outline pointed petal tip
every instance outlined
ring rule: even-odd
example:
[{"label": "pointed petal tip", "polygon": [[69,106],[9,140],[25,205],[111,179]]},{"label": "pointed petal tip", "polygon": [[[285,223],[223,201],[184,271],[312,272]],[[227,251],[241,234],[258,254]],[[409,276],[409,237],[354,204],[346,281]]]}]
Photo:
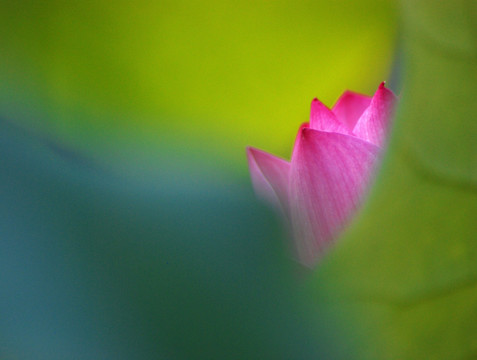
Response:
[{"label": "pointed petal tip", "polygon": [[295,143],[297,142],[297,140],[303,136],[303,131],[306,130],[311,130],[311,129],[308,122],[304,122],[306,123],[302,123],[298,130]]},{"label": "pointed petal tip", "polygon": [[300,138],[303,140],[308,140],[310,137],[312,132],[319,132],[308,127],[303,127],[301,128],[300,129]]},{"label": "pointed petal tip", "polygon": [[257,157],[259,158],[261,157],[272,156],[272,155],[264,151],[257,148],[251,147],[252,146],[247,146],[246,149],[246,153],[249,160],[255,160],[253,161],[257,162]]},{"label": "pointed petal tip", "polygon": [[373,104],[370,104],[375,106],[380,103],[387,103],[386,107],[387,106],[391,109],[393,105],[397,100],[397,96],[395,95],[393,91],[385,86],[386,82],[384,80],[379,86],[378,88],[373,96],[372,103]]},{"label": "pointed petal tip", "polygon": [[302,130],[306,128],[309,128],[309,122],[303,122],[299,128],[295,137],[295,141],[293,147],[292,153],[292,157],[300,143],[302,135]]},{"label": "pointed petal tip", "polygon": [[279,162],[288,163],[288,161],[280,157],[274,155],[263,150],[254,147],[248,146],[247,145],[246,150],[247,156],[252,158],[256,161],[260,162],[264,160],[268,162],[272,161],[273,162]]},{"label": "pointed petal tip", "polygon": [[372,98],[370,105],[358,120],[353,130],[353,134],[359,138],[381,147],[384,145],[387,137],[390,124],[392,120],[394,107],[397,101],[396,95],[389,89],[385,87],[385,82],[383,81],[379,86]]},{"label": "pointed petal tip", "polygon": [[395,99],[397,98],[393,91],[385,86],[386,85],[386,81],[383,81],[379,86],[375,94],[375,95],[381,93],[385,94],[393,99]]},{"label": "pointed petal tip", "polygon": [[250,160],[250,158],[254,157],[254,152],[256,149],[250,146],[246,146],[246,154],[248,159]]},{"label": "pointed petal tip", "polygon": [[350,96],[368,96],[361,93],[356,92],[349,89],[346,89],[339,97],[338,99],[343,97]]},{"label": "pointed petal tip", "polygon": [[[342,134],[323,131],[317,130],[310,128],[305,127],[301,129],[300,136],[300,140],[301,146],[307,147],[312,144],[321,143],[327,140],[330,136],[333,140],[335,135],[340,135],[347,136]],[[320,152],[319,148],[314,150]]]},{"label": "pointed petal tip", "polygon": [[331,109],[319,99],[320,98],[314,97],[311,103],[311,114],[312,116],[313,112],[320,111],[324,111],[331,112]]},{"label": "pointed petal tip", "polygon": [[338,105],[344,105],[339,103],[344,103],[351,102],[352,107],[356,107],[358,104],[355,103],[356,101],[363,102],[363,103],[371,100],[372,96],[373,95],[368,95],[347,89],[341,94],[331,109],[334,111]]},{"label": "pointed petal tip", "polygon": [[288,213],[288,178],[290,163],[283,159],[256,148],[250,147],[246,147],[247,158],[253,187],[255,192],[258,197],[285,215]]},{"label": "pointed petal tip", "polygon": [[312,99],[311,106],[311,112],[315,111],[321,107],[327,107],[316,97]]},{"label": "pointed petal tip", "polygon": [[301,139],[306,141],[310,141],[311,140],[315,142],[324,139],[328,138],[329,136],[333,137],[334,134],[343,135],[343,134],[322,131],[310,128],[305,128],[301,129]]},{"label": "pointed petal tip", "polygon": [[334,134],[344,135],[344,134],[322,131],[314,129],[307,127],[305,127],[301,129],[302,138],[305,139],[315,138],[317,139],[321,138],[325,138]]},{"label": "pointed petal tip", "polygon": [[348,129],[347,125],[339,120],[329,107],[322,103],[318,98],[314,98],[311,104],[310,115],[310,128],[317,129],[315,130],[334,132],[343,133],[347,134],[351,132],[351,129]]},{"label": "pointed petal tip", "polygon": [[337,100],[333,106],[332,111],[341,122],[346,125],[348,129],[352,132],[352,130],[355,126],[358,120],[367,108],[371,102],[372,96],[370,96],[355,92],[350,90],[345,90],[342,94]]}]

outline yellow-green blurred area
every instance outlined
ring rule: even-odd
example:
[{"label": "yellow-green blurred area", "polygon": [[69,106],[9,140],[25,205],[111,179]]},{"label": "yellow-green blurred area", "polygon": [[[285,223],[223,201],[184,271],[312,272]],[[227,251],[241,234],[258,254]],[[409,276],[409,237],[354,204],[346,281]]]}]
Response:
[{"label": "yellow-green blurred area", "polygon": [[293,262],[286,246],[286,233],[272,213],[257,203],[247,177],[245,145],[251,145],[288,158],[299,124],[307,120],[311,99],[316,96],[330,106],[345,89],[371,94],[382,80],[389,80],[394,54],[397,10],[393,1],[283,1],[133,2],[0,0],[0,359],[332,359],[477,359],[477,199],[476,182],[477,2],[470,0],[401,0],[398,70],[393,77],[403,89],[385,156],[362,207],[310,275]]},{"label": "yellow-green blurred area", "polygon": [[393,53],[395,29],[395,5],[392,1],[352,0],[326,1],[100,1],[2,1],[0,7],[0,116],[49,135],[62,143],[99,158],[122,160],[144,154],[160,157],[189,155],[205,156],[224,165],[245,170],[244,146],[253,145],[287,157],[300,122],[307,121],[310,101],[316,96],[330,106],[345,88],[372,94],[380,81],[388,80]]}]

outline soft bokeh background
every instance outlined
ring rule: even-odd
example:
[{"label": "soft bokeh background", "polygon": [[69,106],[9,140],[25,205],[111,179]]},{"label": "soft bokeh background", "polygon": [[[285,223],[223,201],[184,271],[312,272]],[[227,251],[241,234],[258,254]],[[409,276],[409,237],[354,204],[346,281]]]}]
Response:
[{"label": "soft bokeh background", "polygon": [[251,144],[288,157],[298,125],[307,120],[311,99],[317,95],[330,106],[347,87],[370,95],[381,81],[389,79],[396,33],[395,5],[388,1],[113,1],[49,1],[1,1],[0,6],[0,186],[1,193],[0,246],[0,358],[23,359],[239,358],[311,358],[328,350],[319,348],[311,303],[301,286],[301,271],[286,254],[284,236],[272,214],[258,205],[250,187],[244,147]]},{"label": "soft bokeh background", "polygon": [[40,2],[2,2],[0,14],[0,116],[48,135],[62,144],[106,161],[154,164],[160,158],[187,168],[194,155],[234,172],[245,174],[244,147],[252,144],[287,157],[298,125],[307,120],[311,99],[317,96],[330,106],[346,88],[372,94],[380,81],[388,80],[394,51],[396,28],[395,4],[391,1],[207,1],[115,1],[50,1]]},{"label": "soft bokeh background", "polygon": [[[230,359],[471,359],[477,354],[476,259],[476,160],[477,6],[471,1],[403,0],[399,25],[397,4],[391,1],[120,1],[0,1],[0,359]],[[366,204],[336,246],[312,274],[289,259],[284,232],[274,215],[255,201],[248,178],[244,147],[249,144],[288,158],[298,125],[307,120],[310,102],[316,95],[330,106],[345,88],[369,94],[384,80],[397,91],[403,83],[403,96],[386,157]]]}]

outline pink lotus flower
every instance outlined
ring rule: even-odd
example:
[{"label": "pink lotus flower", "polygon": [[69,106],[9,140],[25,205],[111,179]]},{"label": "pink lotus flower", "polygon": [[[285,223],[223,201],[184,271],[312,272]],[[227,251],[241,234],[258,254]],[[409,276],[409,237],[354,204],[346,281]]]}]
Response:
[{"label": "pink lotus flower", "polygon": [[312,267],[323,252],[336,238],[358,208],[375,171],[380,151],[385,141],[396,97],[382,83],[372,97],[348,91],[343,93],[331,110],[315,98],[311,105],[310,122],[302,125],[298,132],[290,162],[254,148],[247,148],[247,156],[253,185],[257,195],[278,208],[291,225],[297,259],[306,266]]}]

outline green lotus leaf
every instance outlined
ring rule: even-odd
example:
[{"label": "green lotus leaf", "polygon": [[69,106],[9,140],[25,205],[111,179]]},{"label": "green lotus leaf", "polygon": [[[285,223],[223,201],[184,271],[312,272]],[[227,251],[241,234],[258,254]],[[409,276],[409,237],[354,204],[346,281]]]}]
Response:
[{"label": "green lotus leaf", "polygon": [[[317,271],[313,283],[318,311],[329,326],[330,334],[323,346],[334,350],[334,358],[379,359],[469,359],[477,356],[477,206],[477,130],[476,121],[477,61],[475,29],[477,14],[469,2],[404,1],[404,77],[403,96],[388,151],[367,203],[335,249]],[[469,21],[458,22],[454,20],[463,16]],[[449,35],[457,41],[449,43]]]}]

